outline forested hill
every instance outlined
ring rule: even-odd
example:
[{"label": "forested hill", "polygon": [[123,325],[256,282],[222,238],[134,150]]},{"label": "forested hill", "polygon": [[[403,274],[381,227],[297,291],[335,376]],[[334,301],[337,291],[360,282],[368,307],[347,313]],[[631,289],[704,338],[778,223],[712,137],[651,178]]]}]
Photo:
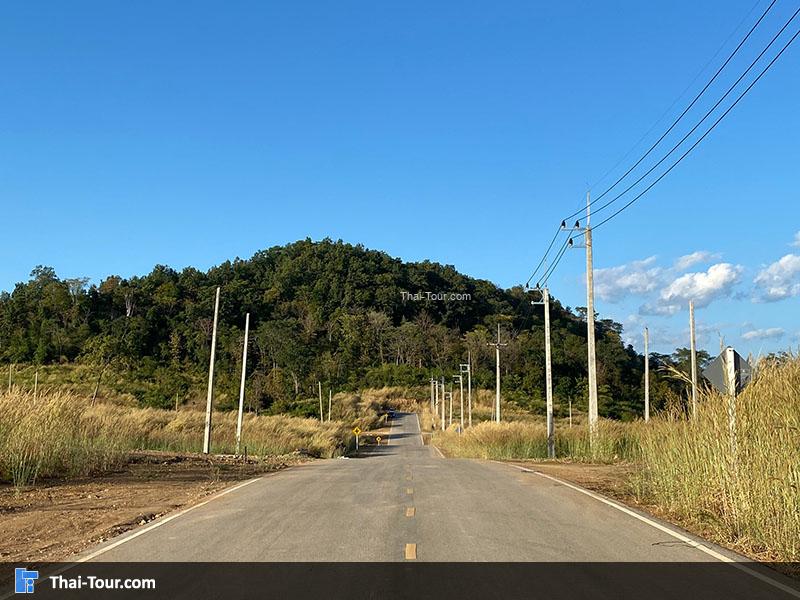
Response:
[{"label": "forested hill", "polygon": [[[251,314],[251,340],[248,363],[248,397],[251,404],[273,411],[291,409],[298,398],[312,394],[318,380],[339,390],[388,385],[426,385],[432,374],[452,375],[471,352],[477,386],[494,386],[494,354],[486,344],[495,337],[498,322],[505,342],[502,365],[504,396],[524,406],[540,410],[544,391],[543,307],[530,305],[531,296],[520,288],[504,290],[489,282],[464,276],[451,267],[429,262],[407,263],[383,253],[340,242],[307,240],[259,252],[249,259],[223,263],[205,273],[190,267],[178,272],[159,265],[147,276],[124,279],[113,275],[96,285],[84,279],[60,280],[51,268],[36,267],[29,281],[0,296],[0,359],[7,363],[79,362],[94,365],[97,370],[131,374],[133,392],[143,404],[170,406],[176,396],[186,401],[202,395],[209,356],[215,287],[222,287],[217,356],[218,396],[222,405],[234,403],[246,312]],[[597,328],[601,413],[625,419],[638,413],[642,395],[642,357],[621,342],[621,325],[601,319]],[[566,310],[556,299],[552,306],[555,397],[560,411],[571,399],[577,407],[585,406],[586,388],[585,313]]]}]

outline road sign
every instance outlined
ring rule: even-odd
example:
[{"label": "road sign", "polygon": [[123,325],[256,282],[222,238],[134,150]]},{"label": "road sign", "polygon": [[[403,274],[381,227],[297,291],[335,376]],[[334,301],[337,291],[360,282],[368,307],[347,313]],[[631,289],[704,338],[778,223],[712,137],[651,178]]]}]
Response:
[{"label": "road sign", "polygon": [[[728,376],[725,361],[725,352],[723,352],[703,370],[703,375],[712,385],[716,390],[723,394],[729,394],[727,383]],[[736,394],[740,392],[752,378],[752,368],[750,364],[734,350],[734,365]]]},{"label": "road sign", "polygon": [[377,443],[380,444],[381,440],[381,438],[382,437],[378,436],[376,438]]},{"label": "road sign", "polygon": [[357,436],[361,434],[361,429],[358,427],[356,427],[351,431]]}]

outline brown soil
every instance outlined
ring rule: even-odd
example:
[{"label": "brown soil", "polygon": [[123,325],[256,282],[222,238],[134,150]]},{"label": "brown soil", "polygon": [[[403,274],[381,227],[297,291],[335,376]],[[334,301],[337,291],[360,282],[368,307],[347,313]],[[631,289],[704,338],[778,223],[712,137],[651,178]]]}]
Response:
[{"label": "brown soil", "polygon": [[34,562],[62,560],[92,546],[173,511],[194,504],[236,482],[304,462],[308,457],[296,455],[244,462],[234,457],[193,455],[153,452],[143,452],[132,455],[129,463],[120,471],[100,476],[77,479],[43,481],[29,488],[17,489],[9,485],[0,485],[0,562]]}]

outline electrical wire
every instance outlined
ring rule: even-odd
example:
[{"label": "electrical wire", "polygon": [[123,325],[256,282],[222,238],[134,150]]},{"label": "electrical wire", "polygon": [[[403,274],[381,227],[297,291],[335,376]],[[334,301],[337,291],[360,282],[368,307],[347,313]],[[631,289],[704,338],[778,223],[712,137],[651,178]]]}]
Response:
[{"label": "electrical wire", "polygon": [[624,162],[633,152],[656,128],[694,85],[700,77],[708,68],[721,52],[731,39],[741,28],[745,22],[755,10],[762,0],[758,0],[743,17],[737,25],[720,45],[716,51],[694,77],[686,87],[675,99],[663,113],[624,155],[609,169],[598,179],[587,188],[590,190],[602,182]]},{"label": "electrical wire", "polygon": [[[754,86],[761,78],[774,64],[778,59],[800,34],[800,28],[789,40],[778,53],[738,97],[734,102],[694,144],[662,174],[640,193],[627,203],[615,212],[592,227],[592,230],[596,229],[607,223],[632,205],[643,196],[651,189],[679,164],[690,152],[695,149],[731,111],[739,102]],[[575,237],[585,236],[585,230],[576,235]]]},{"label": "electrical wire", "polygon": [[671,154],[681,146],[720,105],[752,69],[797,16],[800,12],[799,7],[791,17],[775,35],[768,44],[740,76],[728,89],[725,93],[705,114],[696,125],[657,162],[647,171],[633,183],[615,197],[598,208],[593,214],[595,214],[609,207],[642,181],[664,162]]},{"label": "electrical wire", "polygon": [[[675,119],[667,130],[629,170],[610,187],[584,207],[573,213],[564,219],[565,222],[582,213],[589,207],[600,200],[632,172],[658,145],[674,128],[710,86],[736,54],[772,8],[777,0],[773,0],[722,65],[676,120]],[[750,15],[759,3],[759,0],[750,10],[694,79],[658,120],[617,164],[596,183],[606,178],[608,174],[614,170],[655,127],[694,83],[700,75],[716,57],[725,45]],[[563,229],[559,226],[541,258],[525,285],[527,287],[545,263],[560,233]]]},{"label": "electrical wire", "polygon": [[677,125],[708,89],[738,52],[773,7],[777,0],[772,0],[756,22],[712,77],[690,103],[661,136],[629,169],[608,188],[593,200],[589,203],[588,207],[581,208],[568,216],[563,220],[570,220],[574,217],[585,212],[586,208],[590,207],[601,199],[612,190],[634,170],[637,168]]}]

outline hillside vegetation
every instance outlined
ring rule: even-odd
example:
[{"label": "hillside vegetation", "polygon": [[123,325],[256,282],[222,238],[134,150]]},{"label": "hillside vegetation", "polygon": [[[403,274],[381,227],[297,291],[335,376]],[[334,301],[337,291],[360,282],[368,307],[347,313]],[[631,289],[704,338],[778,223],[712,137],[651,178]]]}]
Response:
[{"label": "hillside vegetation", "polygon": [[[494,387],[494,353],[486,344],[495,338],[498,323],[504,342],[502,381],[504,398],[527,410],[541,411],[544,404],[544,352],[542,307],[530,305],[531,295],[520,288],[502,290],[490,282],[463,276],[452,267],[428,262],[408,263],[362,247],[327,240],[299,242],[259,252],[249,259],[226,262],[205,272],[189,267],[179,272],[159,265],[148,275],[126,279],[114,275],[91,285],[85,278],[62,279],[49,267],[36,267],[29,280],[0,295],[0,361],[15,368],[14,382],[30,390],[37,367],[52,386],[65,383],[83,393],[132,401],[142,406],[165,408],[203,402],[210,349],[215,288],[222,287],[217,354],[216,406],[232,408],[237,398],[245,312],[252,314],[247,386],[248,410],[275,414],[314,415],[317,380],[327,389],[355,391],[386,386],[426,386],[431,375],[449,377],[472,355],[474,387]],[[643,358],[621,340],[622,326],[601,318],[597,324],[600,412],[609,418],[632,419],[641,413]],[[566,416],[569,401],[578,409],[586,405],[585,310],[568,308],[552,301],[553,351],[556,415]],[[656,362],[671,362],[670,357],[654,357],[651,398],[656,408],[679,395],[682,387],[655,373]],[[424,292],[460,294],[461,299],[428,299]],[[404,298],[403,292],[424,293],[420,300]]]}]

